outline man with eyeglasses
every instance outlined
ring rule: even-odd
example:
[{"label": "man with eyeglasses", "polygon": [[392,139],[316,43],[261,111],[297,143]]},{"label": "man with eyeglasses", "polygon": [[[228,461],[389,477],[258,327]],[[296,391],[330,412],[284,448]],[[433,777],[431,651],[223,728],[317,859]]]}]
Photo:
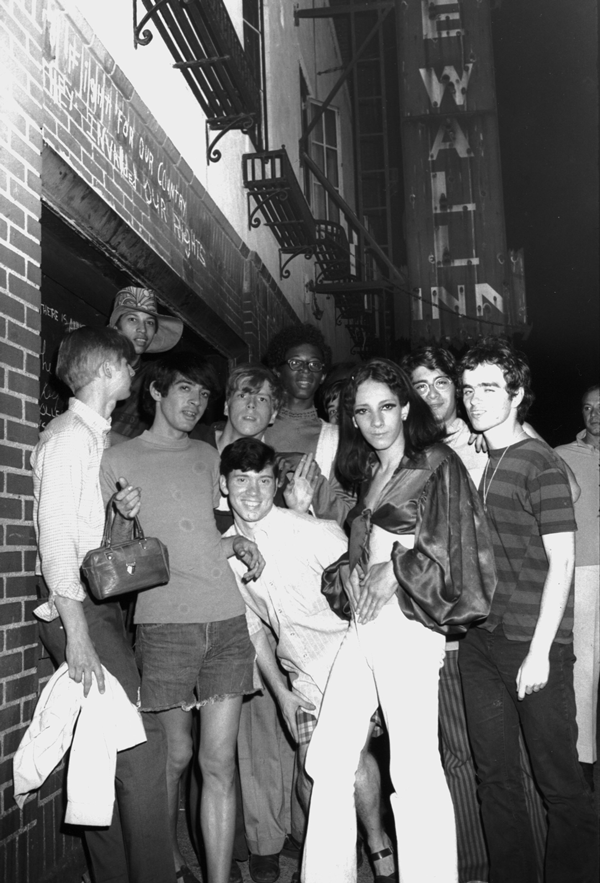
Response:
[{"label": "man with eyeglasses", "polygon": [[[460,883],[478,883],[489,879],[488,861],[476,791],[476,779],[474,763],[469,742],[458,662],[460,639],[452,638],[446,642],[446,655],[440,674],[439,709],[440,737],[444,768],[454,804],[457,827],[459,874]],[[402,366],[410,376],[415,390],[427,403],[440,423],[444,423],[447,433],[445,442],[461,457],[476,487],[480,484],[488,459],[487,451],[475,444],[474,434],[469,426],[458,414],[458,371],[456,361],[449,351],[441,347],[424,346],[402,360]],[[521,752],[522,776],[530,809],[538,856],[541,861],[546,833],[545,813],[531,775],[530,767],[522,745]],[[535,436],[535,431],[528,426],[529,433]]]},{"label": "man with eyeglasses", "polygon": [[336,520],[341,526],[354,500],[338,485],[333,476],[333,467],[338,445],[338,427],[319,418],[315,405],[315,396],[325,378],[331,359],[331,350],[318,329],[308,323],[286,327],[271,339],[265,358],[266,363],[280,379],[284,394],[283,401],[275,421],[265,434],[264,441],[271,446],[287,461],[288,469],[294,469],[303,454],[313,454],[325,480],[318,483],[312,502],[313,511],[317,517]]}]

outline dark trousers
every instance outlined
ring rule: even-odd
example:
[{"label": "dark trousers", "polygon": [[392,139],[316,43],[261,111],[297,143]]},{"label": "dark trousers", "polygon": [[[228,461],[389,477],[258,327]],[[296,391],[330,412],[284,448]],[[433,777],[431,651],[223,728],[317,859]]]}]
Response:
[{"label": "dark trousers", "polygon": [[[89,852],[94,883],[175,883],[175,873],[169,831],[165,774],[166,766],[166,749],[162,727],[154,715],[143,715],[147,742],[118,753],[115,778],[116,798],[111,825],[106,828],[87,828],[84,832]],[[97,603],[88,598],[83,602],[90,635],[102,664],[118,680],[132,702],[137,703],[140,680],[133,653],[125,634],[122,614],[118,602]],[[65,661],[65,635],[59,619],[40,625],[41,638],[57,666]]]},{"label": "dark trousers", "polygon": [[501,626],[493,632],[473,627],[462,641],[459,656],[468,726],[480,784],[478,789],[490,859],[490,883],[530,883],[536,879],[534,841],[523,788],[519,759],[519,726],[522,730],[536,781],[544,800],[548,817],[548,834],[545,859],[545,883],[598,883],[598,823],[590,790],[586,784],[578,761],[573,682],[573,645],[553,643],[550,655],[550,676],[545,688],[518,701],[516,689],[517,673],[529,650],[529,642],[508,641]]}]

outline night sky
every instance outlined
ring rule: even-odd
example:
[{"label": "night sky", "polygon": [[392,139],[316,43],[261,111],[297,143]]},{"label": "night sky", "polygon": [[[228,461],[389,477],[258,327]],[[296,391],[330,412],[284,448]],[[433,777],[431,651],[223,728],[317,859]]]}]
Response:
[{"label": "night sky", "polygon": [[552,446],[571,440],[583,426],[579,406],[582,391],[599,379],[598,162],[597,8],[595,0],[502,0],[492,15],[502,169],[508,248],[524,248],[528,319],[533,330],[521,346],[530,360],[536,401],[528,419]]}]

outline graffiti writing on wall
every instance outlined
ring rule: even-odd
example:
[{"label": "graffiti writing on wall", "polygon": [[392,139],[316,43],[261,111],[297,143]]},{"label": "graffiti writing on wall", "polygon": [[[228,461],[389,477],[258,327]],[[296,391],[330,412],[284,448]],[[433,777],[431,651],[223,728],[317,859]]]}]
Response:
[{"label": "graffiti writing on wall", "polygon": [[105,180],[99,179],[93,183],[104,191],[111,204],[115,202],[110,180],[113,175],[118,176],[119,184],[142,200],[150,214],[188,261],[207,267],[207,254],[197,225],[202,211],[200,198],[183,178],[165,151],[149,131],[142,118],[114,81],[114,72],[107,72],[57,2],[52,0],[48,5],[44,59],[44,88],[57,109],[57,118],[67,131],[60,140],[67,143],[72,139],[74,153],[82,150],[102,166],[110,165]]}]

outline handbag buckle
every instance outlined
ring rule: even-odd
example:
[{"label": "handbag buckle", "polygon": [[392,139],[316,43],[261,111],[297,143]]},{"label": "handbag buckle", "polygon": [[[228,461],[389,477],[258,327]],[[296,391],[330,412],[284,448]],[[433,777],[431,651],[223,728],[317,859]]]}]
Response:
[{"label": "handbag buckle", "polygon": [[136,564],[137,563],[133,562],[131,563],[127,563],[126,565],[126,569],[128,573],[130,575],[134,573],[136,569]]}]

